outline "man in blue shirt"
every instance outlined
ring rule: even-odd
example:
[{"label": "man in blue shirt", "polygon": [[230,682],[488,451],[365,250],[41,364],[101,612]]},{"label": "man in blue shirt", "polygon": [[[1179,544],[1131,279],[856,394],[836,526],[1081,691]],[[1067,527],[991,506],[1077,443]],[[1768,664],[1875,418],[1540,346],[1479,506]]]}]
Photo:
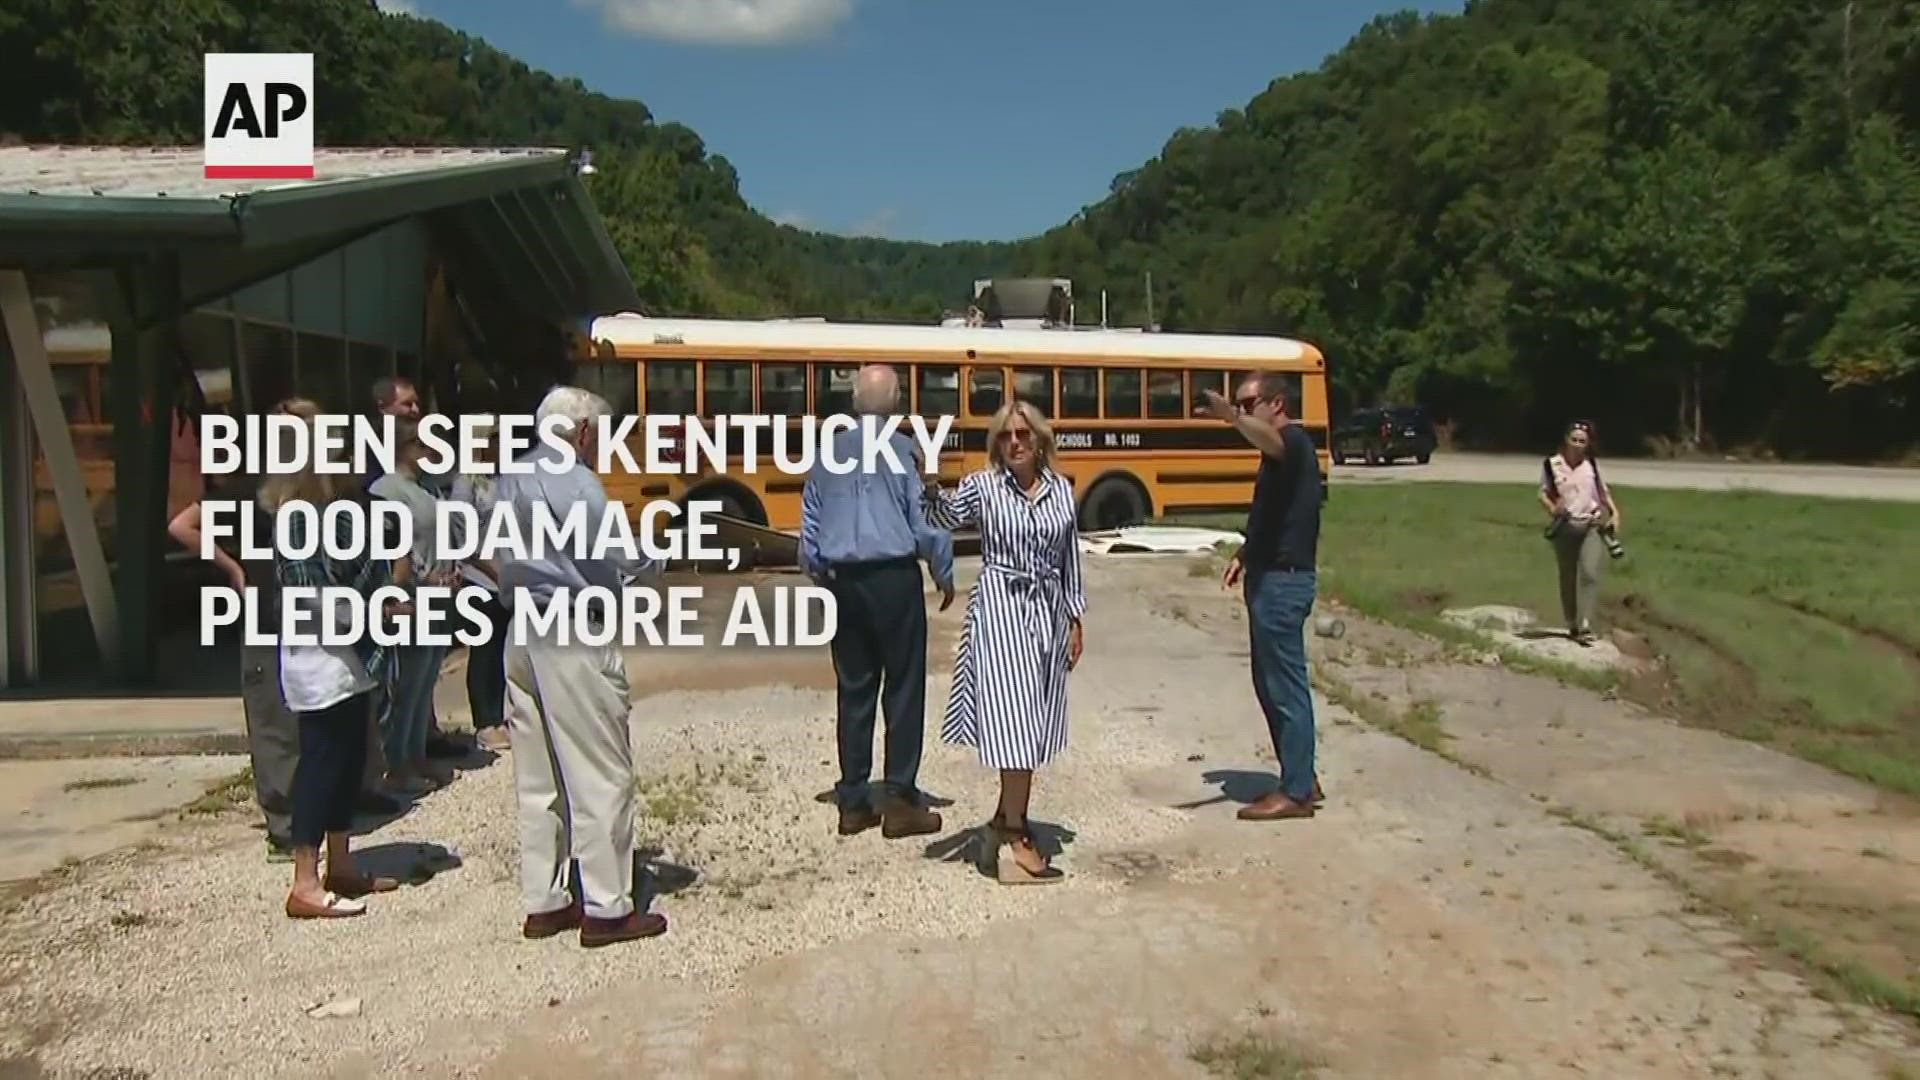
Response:
[{"label": "man in blue shirt", "polygon": [[[835,786],[840,835],[854,835],[878,825],[891,840],[939,832],[941,816],[920,806],[917,775],[923,746],[927,634],[926,607],[920,559],[930,565],[945,610],[954,597],[952,536],[927,524],[922,505],[923,479],[913,471],[918,458],[908,435],[895,434],[892,444],[903,469],[893,470],[884,455],[875,455],[873,466],[837,475],[817,459],[804,490],[800,556],[803,569],[837,598],[838,628],[831,648],[838,682],[837,737],[842,779]],[[854,389],[855,412],[877,418],[894,414],[899,402],[898,377],[889,365],[871,365],[858,372]],[[869,792],[876,707],[881,702],[885,712],[884,792],[877,811]],[[834,460],[867,462],[866,431],[858,427],[834,434],[830,443]]]}]

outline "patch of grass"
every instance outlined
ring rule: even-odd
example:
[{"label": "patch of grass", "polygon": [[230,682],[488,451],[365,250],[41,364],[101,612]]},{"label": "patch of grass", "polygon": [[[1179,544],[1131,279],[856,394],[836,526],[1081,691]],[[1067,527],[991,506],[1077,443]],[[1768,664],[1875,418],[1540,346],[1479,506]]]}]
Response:
[{"label": "patch of grass", "polygon": [[635,783],[639,809],[642,815],[668,828],[701,823],[707,820],[710,799],[705,780],[695,772],[681,772],[638,778]]},{"label": "patch of grass", "polygon": [[1704,832],[1683,822],[1675,822],[1663,817],[1656,816],[1642,823],[1642,833],[1648,836],[1660,837],[1676,841],[1688,847],[1701,847],[1709,843],[1710,839]]},{"label": "patch of grass", "polygon": [[62,788],[63,793],[79,793],[133,786],[139,782],[137,778],[129,777],[90,777],[67,782]]},{"label": "patch of grass", "polygon": [[148,916],[143,913],[128,911],[122,911],[110,917],[110,925],[117,929],[131,929],[145,925],[149,920]]},{"label": "patch of grass", "polygon": [[1190,1058],[1214,1075],[1232,1080],[1308,1080],[1325,1064],[1317,1055],[1271,1036],[1249,1032],[1233,1036],[1212,1039],[1192,1049]]},{"label": "patch of grass", "polygon": [[208,788],[205,793],[183,808],[183,814],[198,816],[216,815],[249,802],[253,797],[253,773],[248,767]]},{"label": "patch of grass", "polygon": [[1444,714],[1438,702],[1425,698],[1417,699],[1404,708],[1397,707],[1383,695],[1361,693],[1340,679],[1327,673],[1323,666],[1311,671],[1311,680],[1327,699],[1345,708],[1366,724],[1435,754],[1460,768],[1479,776],[1489,775],[1486,769],[1453,753],[1447,745],[1449,737],[1443,727]]},{"label": "patch of grass", "polygon": [[[1920,796],[1920,577],[1910,538],[1920,534],[1920,505],[1744,492],[1665,491],[1621,488],[1617,492],[1626,515],[1628,558],[1608,564],[1602,584],[1601,627],[1619,626],[1643,636],[1661,661],[1658,677],[1623,680],[1501,651],[1506,666],[1602,691],[1613,690],[1688,722],[1767,743],[1890,790]],[[1557,579],[1530,485],[1422,484],[1346,485],[1329,501],[1323,525],[1321,587],[1364,615],[1397,623],[1477,653],[1490,651],[1483,635],[1439,620],[1442,608],[1511,603],[1558,623]]]}]

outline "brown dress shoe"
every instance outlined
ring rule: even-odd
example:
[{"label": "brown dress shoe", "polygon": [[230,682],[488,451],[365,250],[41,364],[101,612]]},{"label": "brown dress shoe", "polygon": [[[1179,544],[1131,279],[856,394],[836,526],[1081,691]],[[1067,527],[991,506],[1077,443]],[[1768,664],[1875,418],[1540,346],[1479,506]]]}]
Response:
[{"label": "brown dress shoe", "polygon": [[1244,821],[1273,821],[1312,818],[1315,813],[1314,805],[1298,803],[1280,792],[1274,792],[1239,810],[1237,817]]},{"label": "brown dress shoe", "polygon": [[940,833],[943,824],[941,816],[936,812],[921,807],[907,800],[889,800],[882,809],[883,836],[889,839],[898,839]]},{"label": "brown dress shoe", "polygon": [[876,827],[882,823],[882,816],[871,809],[865,807],[853,809],[841,809],[839,813],[838,833],[842,836],[853,836]]},{"label": "brown dress shoe", "polygon": [[530,940],[538,940],[552,937],[580,927],[583,917],[583,909],[578,901],[564,908],[549,912],[528,915],[523,925],[523,937]]},{"label": "brown dress shoe", "polygon": [[601,919],[586,916],[581,922],[580,943],[584,948],[595,948],[658,936],[666,932],[668,925],[665,916],[655,913],[642,913],[637,911],[619,919]]}]

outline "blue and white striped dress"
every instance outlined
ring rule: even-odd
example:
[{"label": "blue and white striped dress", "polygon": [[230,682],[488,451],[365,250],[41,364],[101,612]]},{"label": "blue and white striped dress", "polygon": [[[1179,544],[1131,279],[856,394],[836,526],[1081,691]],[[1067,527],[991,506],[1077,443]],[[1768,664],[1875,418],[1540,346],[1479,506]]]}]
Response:
[{"label": "blue and white striped dress", "polygon": [[1065,746],[1067,733],[1066,691],[1068,634],[1071,622],[1081,618],[1086,607],[1072,489],[1066,479],[1048,469],[1037,498],[1029,498],[1010,472],[988,469],[967,475],[955,491],[930,491],[927,506],[930,523],[949,530],[977,526],[981,536],[982,566],[970,597],[942,731],[944,741],[977,748],[982,765],[995,769],[1031,770],[1045,764]]}]

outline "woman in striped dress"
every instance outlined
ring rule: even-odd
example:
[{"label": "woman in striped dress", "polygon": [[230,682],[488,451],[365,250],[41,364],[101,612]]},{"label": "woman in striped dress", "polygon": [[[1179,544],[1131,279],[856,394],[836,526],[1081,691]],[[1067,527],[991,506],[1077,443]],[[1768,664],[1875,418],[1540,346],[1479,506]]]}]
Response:
[{"label": "woman in striped dress", "polygon": [[1015,401],[1001,407],[989,422],[989,468],[967,475],[953,493],[928,486],[929,522],[946,529],[979,528],[983,564],[971,594],[942,732],[945,741],[975,748],[983,765],[1000,771],[1001,793],[990,828],[1012,859],[1000,864],[1000,881],[1009,884],[1052,882],[1063,876],[1035,846],[1027,818],[1033,772],[1064,748],[1067,734],[1066,675],[1080,660],[1085,605],[1073,491],[1068,481],[1050,468],[1056,442],[1044,416],[1028,402]]}]

